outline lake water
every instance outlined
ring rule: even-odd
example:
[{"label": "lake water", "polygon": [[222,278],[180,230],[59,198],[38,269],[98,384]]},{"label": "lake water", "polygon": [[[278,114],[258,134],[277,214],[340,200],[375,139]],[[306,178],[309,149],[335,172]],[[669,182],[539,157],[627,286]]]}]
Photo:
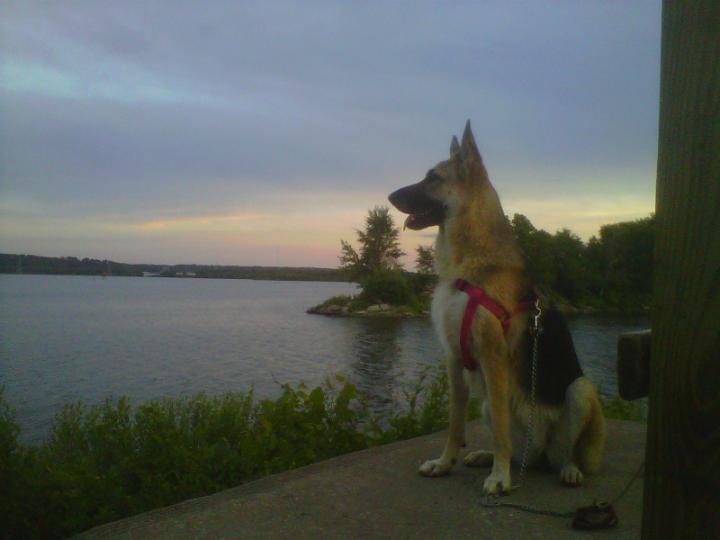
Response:
[{"label": "lake water", "polygon": [[[306,309],[334,295],[354,293],[354,284],[334,283],[115,277],[0,275],[0,384],[23,429],[21,439],[35,442],[46,435],[54,414],[68,401],[102,402],[106,397],[126,395],[136,401],[165,396],[188,396],[202,391],[210,394],[253,389],[259,397],[279,395],[281,383],[302,381],[315,386],[327,377],[342,374],[368,395],[372,407],[380,412],[392,408],[423,367],[439,363],[442,354],[429,320],[332,318],[304,313]],[[569,321],[583,369],[605,395],[616,395],[615,361],[617,336],[622,332],[648,327],[647,319],[591,316],[572,316]]]}]

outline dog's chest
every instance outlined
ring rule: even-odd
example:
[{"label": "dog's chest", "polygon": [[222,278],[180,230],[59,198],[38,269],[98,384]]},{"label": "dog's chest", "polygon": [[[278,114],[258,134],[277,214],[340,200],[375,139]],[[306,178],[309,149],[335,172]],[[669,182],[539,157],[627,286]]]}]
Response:
[{"label": "dog's chest", "polygon": [[432,305],[432,318],[434,327],[443,346],[446,351],[456,356],[460,355],[460,331],[465,308],[467,304],[467,296],[456,289],[451,281],[441,281],[437,286],[433,294]]}]

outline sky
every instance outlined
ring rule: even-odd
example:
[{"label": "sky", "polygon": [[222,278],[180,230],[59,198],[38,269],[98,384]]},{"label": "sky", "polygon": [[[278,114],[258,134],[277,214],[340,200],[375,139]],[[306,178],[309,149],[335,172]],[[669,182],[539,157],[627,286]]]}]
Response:
[{"label": "sky", "polygon": [[[65,1],[9,0],[0,7],[0,252],[99,258],[134,263],[183,263],[336,267],[342,239],[353,241],[370,207],[386,204],[390,191],[423,178],[426,170],[447,157],[450,140],[470,118],[478,146],[507,214],[524,213],[537,227],[553,232],[566,226],[587,241],[603,224],[640,218],[653,212],[657,148],[661,6],[658,0],[411,2],[338,1],[334,2],[152,1]],[[415,246],[431,244],[435,229],[400,234],[411,268]],[[398,225],[404,217],[392,211]]]}]

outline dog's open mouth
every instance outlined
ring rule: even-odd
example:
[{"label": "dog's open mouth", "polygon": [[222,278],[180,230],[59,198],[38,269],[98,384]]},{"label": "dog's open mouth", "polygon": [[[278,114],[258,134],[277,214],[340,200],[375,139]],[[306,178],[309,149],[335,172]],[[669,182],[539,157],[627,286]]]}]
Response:
[{"label": "dog's open mouth", "polygon": [[423,212],[408,215],[404,223],[404,228],[408,228],[412,230],[419,230],[442,223],[442,216],[438,210],[434,208]]},{"label": "dog's open mouth", "polygon": [[439,201],[428,195],[425,190],[427,182],[423,181],[397,190],[389,195],[389,200],[399,211],[409,214],[404,223],[404,228],[408,228],[412,230],[420,230],[432,226],[441,224],[445,217],[445,206]]}]

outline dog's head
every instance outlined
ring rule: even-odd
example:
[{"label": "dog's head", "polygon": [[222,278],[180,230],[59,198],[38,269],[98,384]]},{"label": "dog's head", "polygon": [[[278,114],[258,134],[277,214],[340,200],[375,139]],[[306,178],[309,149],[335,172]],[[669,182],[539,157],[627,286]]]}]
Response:
[{"label": "dog's head", "polygon": [[484,183],[488,183],[488,178],[475,142],[468,119],[461,143],[453,136],[450,148],[450,158],[439,163],[429,171],[423,181],[398,189],[389,195],[389,201],[400,211],[409,214],[404,225],[413,230],[419,230],[432,226],[441,225],[458,212],[466,201],[475,199],[474,193],[480,189]]}]

